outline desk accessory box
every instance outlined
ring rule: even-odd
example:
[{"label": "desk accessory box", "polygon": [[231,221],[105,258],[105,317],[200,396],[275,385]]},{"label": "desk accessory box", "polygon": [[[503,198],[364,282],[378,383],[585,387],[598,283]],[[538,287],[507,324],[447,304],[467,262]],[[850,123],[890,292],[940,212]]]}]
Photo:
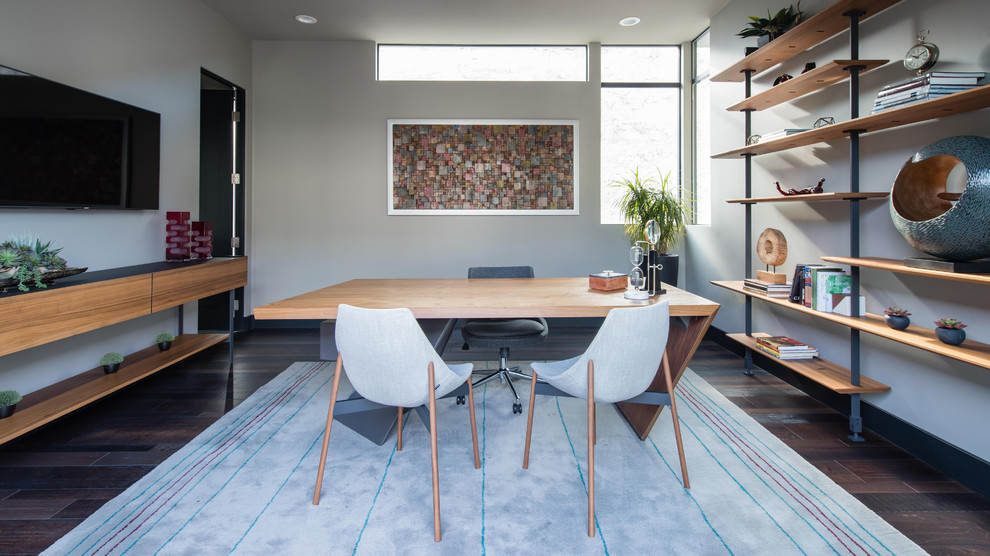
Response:
[{"label": "desk accessory box", "polygon": [[589,285],[590,289],[602,291],[612,291],[625,290],[628,286],[628,276],[625,274],[620,274],[608,271],[589,275]]}]

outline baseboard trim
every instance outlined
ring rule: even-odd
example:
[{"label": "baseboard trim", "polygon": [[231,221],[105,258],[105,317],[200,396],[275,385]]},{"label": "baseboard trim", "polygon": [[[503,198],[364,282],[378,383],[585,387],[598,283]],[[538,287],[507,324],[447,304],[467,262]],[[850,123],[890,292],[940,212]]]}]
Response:
[{"label": "baseboard trim", "polygon": [[[986,497],[990,497],[990,463],[915,426],[863,400],[861,404],[861,413],[867,438],[871,432],[887,440],[948,476]],[[842,414],[849,416],[849,397],[829,390],[793,372],[768,356],[754,352],[754,364],[781,379]],[[741,357],[745,355],[745,347],[726,336],[726,332],[711,326],[704,338],[716,343]]]}]

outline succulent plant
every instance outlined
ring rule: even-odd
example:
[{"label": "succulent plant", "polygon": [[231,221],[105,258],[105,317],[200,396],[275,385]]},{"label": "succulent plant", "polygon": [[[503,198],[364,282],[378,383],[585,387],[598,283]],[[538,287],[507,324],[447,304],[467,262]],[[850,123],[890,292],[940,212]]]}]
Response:
[{"label": "succulent plant", "polygon": [[120,353],[116,352],[108,352],[101,357],[100,362],[101,365],[110,365],[122,363],[124,358]]},{"label": "succulent plant", "polygon": [[29,291],[29,284],[39,288],[47,288],[42,279],[45,271],[66,269],[66,260],[58,256],[61,248],[55,249],[51,248],[51,242],[42,243],[38,237],[25,234],[12,234],[8,239],[0,244],[0,268],[10,268],[15,269],[11,277],[17,280],[19,289],[23,291]]},{"label": "succulent plant", "polygon": [[968,326],[959,321],[955,319],[951,318],[943,318],[935,321],[934,322],[935,325],[940,328],[951,329],[962,329]]},{"label": "succulent plant", "polygon": [[173,334],[169,332],[161,332],[156,336],[155,341],[157,343],[170,342],[174,340],[175,338]]},{"label": "succulent plant", "polygon": [[0,407],[5,407],[14,405],[21,401],[22,397],[17,391],[11,390],[0,391]]},{"label": "succulent plant", "polygon": [[738,33],[737,36],[744,37],[756,37],[768,35],[771,40],[790,29],[795,25],[800,22],[803,14],[800,10],[800,1],[797,8],[793,6],[779,10],[776,14],[772,14],[768,9],[768,17],[764,18],[755,16],[750,16],[748,26]]},{"label": "succulent plant", "polygon": [[890,307],[883,311],[885,315],[897,317],[906,317],[912,315],[907,310],[902,308],[898,306]]}]

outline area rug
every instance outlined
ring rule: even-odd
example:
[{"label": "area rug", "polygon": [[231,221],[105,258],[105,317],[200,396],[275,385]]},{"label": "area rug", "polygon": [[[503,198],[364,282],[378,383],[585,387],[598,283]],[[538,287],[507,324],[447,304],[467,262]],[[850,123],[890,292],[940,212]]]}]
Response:
[{"label": "area rug", "polygon": [[[647,441],[640,441],[616,409],[602,405],[598,411],[596,536],[587,537],[586,482],[586,407],[584,401],[540,396],[537,401],[530,469],[521,470],[526,417],[511,414],[512,396],[505,386],[494,382],[476,391],[476,410],[483,466],[474,470],[467,407],[447,398],[438,405],[438,421],[443,541],[434,543],[429,438],[417,415],[408,415],[402,452],[396,450],[395,436],[379,447],[338,423],[332,431],[321,505],[311,503],[333,371],[332,363],[294,364],[51,547],[46,554],[372,554],[772,554],[909,555],[923,551],[778,440],[688,369],[676,389],[692,489],[683,490],[669,412],[664,410]],[[349,394],[349,385],[341,384],[341,397]]]}]

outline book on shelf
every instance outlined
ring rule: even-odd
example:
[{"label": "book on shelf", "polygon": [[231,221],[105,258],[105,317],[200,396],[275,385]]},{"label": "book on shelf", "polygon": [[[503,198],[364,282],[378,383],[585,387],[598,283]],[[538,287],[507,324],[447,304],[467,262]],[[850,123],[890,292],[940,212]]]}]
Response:
[{"label": "book on shelf", "polygon": [[812,348],[811,349],[796,351],[779,351],[762,344],[757,344],[757,348],[762,352],[766,353],[776,358],[790,360],[811,359],[818,355],[818,351]]},{"label": "book on shelf", "polygon": [[799,133],[806,131],[808,131],[808,128],[787,128],[763,134],[760,135],[760,142],[764,142],[778,139]]},{"label": "book on shelf", "polygon": [[789,297],[791,289],[791,284],[776,284],[756,279],[746,278],[743,282],[743,286],[744,290],[753,292],[775,298],[785,298]]},{"label": "book on shelf", "polygon": [[816,266],[811,266],[806,270],[804,283],[805,287],[803,302],[805,307],[811,309],[815,308],[816,291],[818,280],[818,274],[828,272],[842,272],[842,269],[838,267]]},{"label": "book on shelf", "polygon": [[881,88],[881,92],[890,91],[926,84],[945,85],[977,85],[980,79],[986,76],[986,72],[929,72],[924,74],[889,84]]},{"label": "book on shelf", "polygon": [[900,100],[920,97],[929,95],[929,93],[942,94],[948,94],[968,90],[975,87],[966,85],[924,85],[889,94],[879,93],[877,98],[874,104],[890,103]]},{"label": "book on shelf", "polygon": [[814,267],[824,266],[825,265],[814,263],[810,263],[808,264],[796,264],[791,286],[791,292],[789,298],[790,301],[794,303],[803,304],[804,300],[804,288],[807,269]]},{"label": "book on shelf", "polygon": [[758,344],[766,346],[779,351],[803,351],[813,349],[808,345],[799,341],[786,336],[754,336],[755,340]]},{"label": "book on shelf", "polygon": [[873,114],[897,107],[904,106],[918,102],[948,96],[954,93],[937,93],[931,92],[927,94],[898,100],[889,102],[875,102],[873,109],[871,110],[871,114]]}]

